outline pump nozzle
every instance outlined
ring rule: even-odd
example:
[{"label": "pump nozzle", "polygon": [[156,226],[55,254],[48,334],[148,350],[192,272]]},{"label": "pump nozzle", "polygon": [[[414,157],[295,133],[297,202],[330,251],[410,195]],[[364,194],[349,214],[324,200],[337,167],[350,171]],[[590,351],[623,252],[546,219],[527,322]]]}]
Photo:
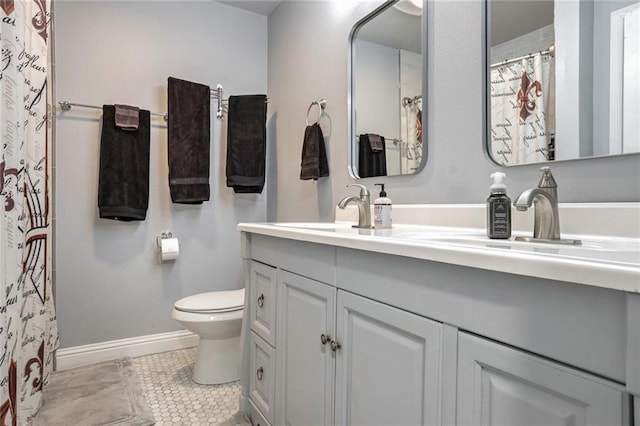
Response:
[{"label": "pump nozzle", "polygon": [[492,193],[506,193],[506,186],[504,182],[505,177],[506,177],[505,173],[501,172],[495,172],[490,175],[490,176],[493,180],[493,184],[491,185],[490,189]]},{"label": "pump nozzle", "polygon": [[384,189],[385,185],[386,184],[373,184],[376,186],[380,186],[381,188],[381,190],[379,196],[382,197],[386,197],[387,195]]}]

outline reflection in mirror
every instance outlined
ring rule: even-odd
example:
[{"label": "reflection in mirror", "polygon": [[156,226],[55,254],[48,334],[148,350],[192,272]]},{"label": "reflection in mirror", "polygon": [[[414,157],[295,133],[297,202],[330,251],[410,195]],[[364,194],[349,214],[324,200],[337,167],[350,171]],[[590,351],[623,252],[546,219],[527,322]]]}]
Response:
[{"label": "reflection in mirror", "polygon": [[422,112],[422,0],[389,1],[355,25],[351,37],[351,81],[350,170],[354,177],[390,176],[412,174],[420,170],[423,159]]},{"label": "reflection in mirror", "polygon": [[640,153],[640,22],[640,0],[581,1],[571,0],[487,0],[487,45],[489,72],[487,112],[488,127],[487,148],[493,160],[502,165],[513,165],[554,161],[596,156]]}]

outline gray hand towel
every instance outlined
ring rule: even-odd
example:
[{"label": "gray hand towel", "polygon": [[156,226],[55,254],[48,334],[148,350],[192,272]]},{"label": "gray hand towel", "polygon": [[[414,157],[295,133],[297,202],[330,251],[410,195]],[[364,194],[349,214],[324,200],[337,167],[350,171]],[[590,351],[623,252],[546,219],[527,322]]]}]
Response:
[{"label": "gray hand towel", "polygon": [[329,170],[323,134],[320,126],[317,122],[306,127],[303,144],[300,180],[307,180],[311,179],[316,180],[321,177],[325,177],[329,176]]},{"label": "gray hand towel", "polygon": [[383,150],[384,149],[384,145],[383,145],[381,136],[376,134],[367,134],[369,141],[370,147],[373,152],[379,152]]},{"label": "gray hand towel", "polygon": [[115,125],[121,129],[130,131],[137,130],[139,125],[139,108],[135,106],[123,105],[115,104]]}]

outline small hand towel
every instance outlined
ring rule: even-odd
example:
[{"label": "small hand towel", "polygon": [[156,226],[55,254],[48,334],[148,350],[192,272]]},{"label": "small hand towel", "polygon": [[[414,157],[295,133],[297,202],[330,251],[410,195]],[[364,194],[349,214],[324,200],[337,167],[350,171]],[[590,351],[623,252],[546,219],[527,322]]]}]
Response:
[{"label": "small hand towel", "polygon": [[358,154],[358,176],[361,178],[377,176],[387,176],[386,163],[386,145],[384,137],[380,136],[383,149],[380,151],[374,152],[371,148],[369,137],[367,134],[361,134],[359,139]]},{"label": "small hand towel", "polygon": [[383,150],[384,148],[381,136],[376,134],[367,134],[371,150],[374,152],[379,152]]},{"label": "small hand towel", "polygon": [[139,125],[137,130],[125,130],[115,125],[115,107],[111,105],[104,105],[101,142],[100,148],[98,203],[100,218],[125,221],[144,220],[148,206],[149,192],[150,119],[150,112],[145,110],[139,110]]},{"label": "small hand towel", "polygon": [[169,77],[168,82],[168,154],[170,195],[173,203],[192,204],[200,204],[210,199],[210,188],[209,184],[210,168],[210,108],[211,103],[209,86]]},{"label": "small hand towel", "polygon": [[233,187],[234,193],[262,193],[265,181],[266,145],[266,95],[243,95],[241,96],[230,96],[229,101],[227,139],[226,186]]},{"label": "small hand towel", "polygon": [[306,127],[303,144],[300,180],[307,180],[311,179],[316,180],[320,177],[325,177],[329,176],[329,170],[323,134],[320,126],[317,122]]},{"label": "small hand towel", "polygon": [[139,108],[135,106],[123,105],[115,104],[115,125],[120,128],[124,130],[132,131],[138,129],[139,123]]}]

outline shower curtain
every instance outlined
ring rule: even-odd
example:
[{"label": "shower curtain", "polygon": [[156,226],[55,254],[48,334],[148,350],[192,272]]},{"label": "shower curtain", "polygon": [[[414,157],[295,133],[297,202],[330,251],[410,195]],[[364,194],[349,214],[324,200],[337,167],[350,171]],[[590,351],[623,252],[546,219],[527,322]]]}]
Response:
[{"label": "shower curtain", "polygon": [[1,17],[0,40],[2,51],[0,70],[0,132],[2,140],[0,150],[0,280],[0,425],[25,425],[36,415],[42,403],[43,386],[47,383],[53,352],[57,345],[57,328],[52,296],[51,261],[52,246],[51,242],[50,153],[50,131],[47,118],[49,94],[48,80],[49,68],[49,40],[50,0],[0,0]]},{"label": "shower curtain", "polygon": [[401,119],[403,126],[401,133],[401,150],[400,154],[401,160],[401,174],[410,174],[416,171],[421,162],[422,156],[422,112],[420,108],[421,102],[421,98],[407,103],[403,103],[403,109]]},{"label": "shower curtain", "polygon": [[491,73],[491,145],[492,157],[502,165],[550,161],[550,139],[547,113],[550,100],[549,96],[551,60],[549,54],[537,54],[519,61],[492,66]]}]

